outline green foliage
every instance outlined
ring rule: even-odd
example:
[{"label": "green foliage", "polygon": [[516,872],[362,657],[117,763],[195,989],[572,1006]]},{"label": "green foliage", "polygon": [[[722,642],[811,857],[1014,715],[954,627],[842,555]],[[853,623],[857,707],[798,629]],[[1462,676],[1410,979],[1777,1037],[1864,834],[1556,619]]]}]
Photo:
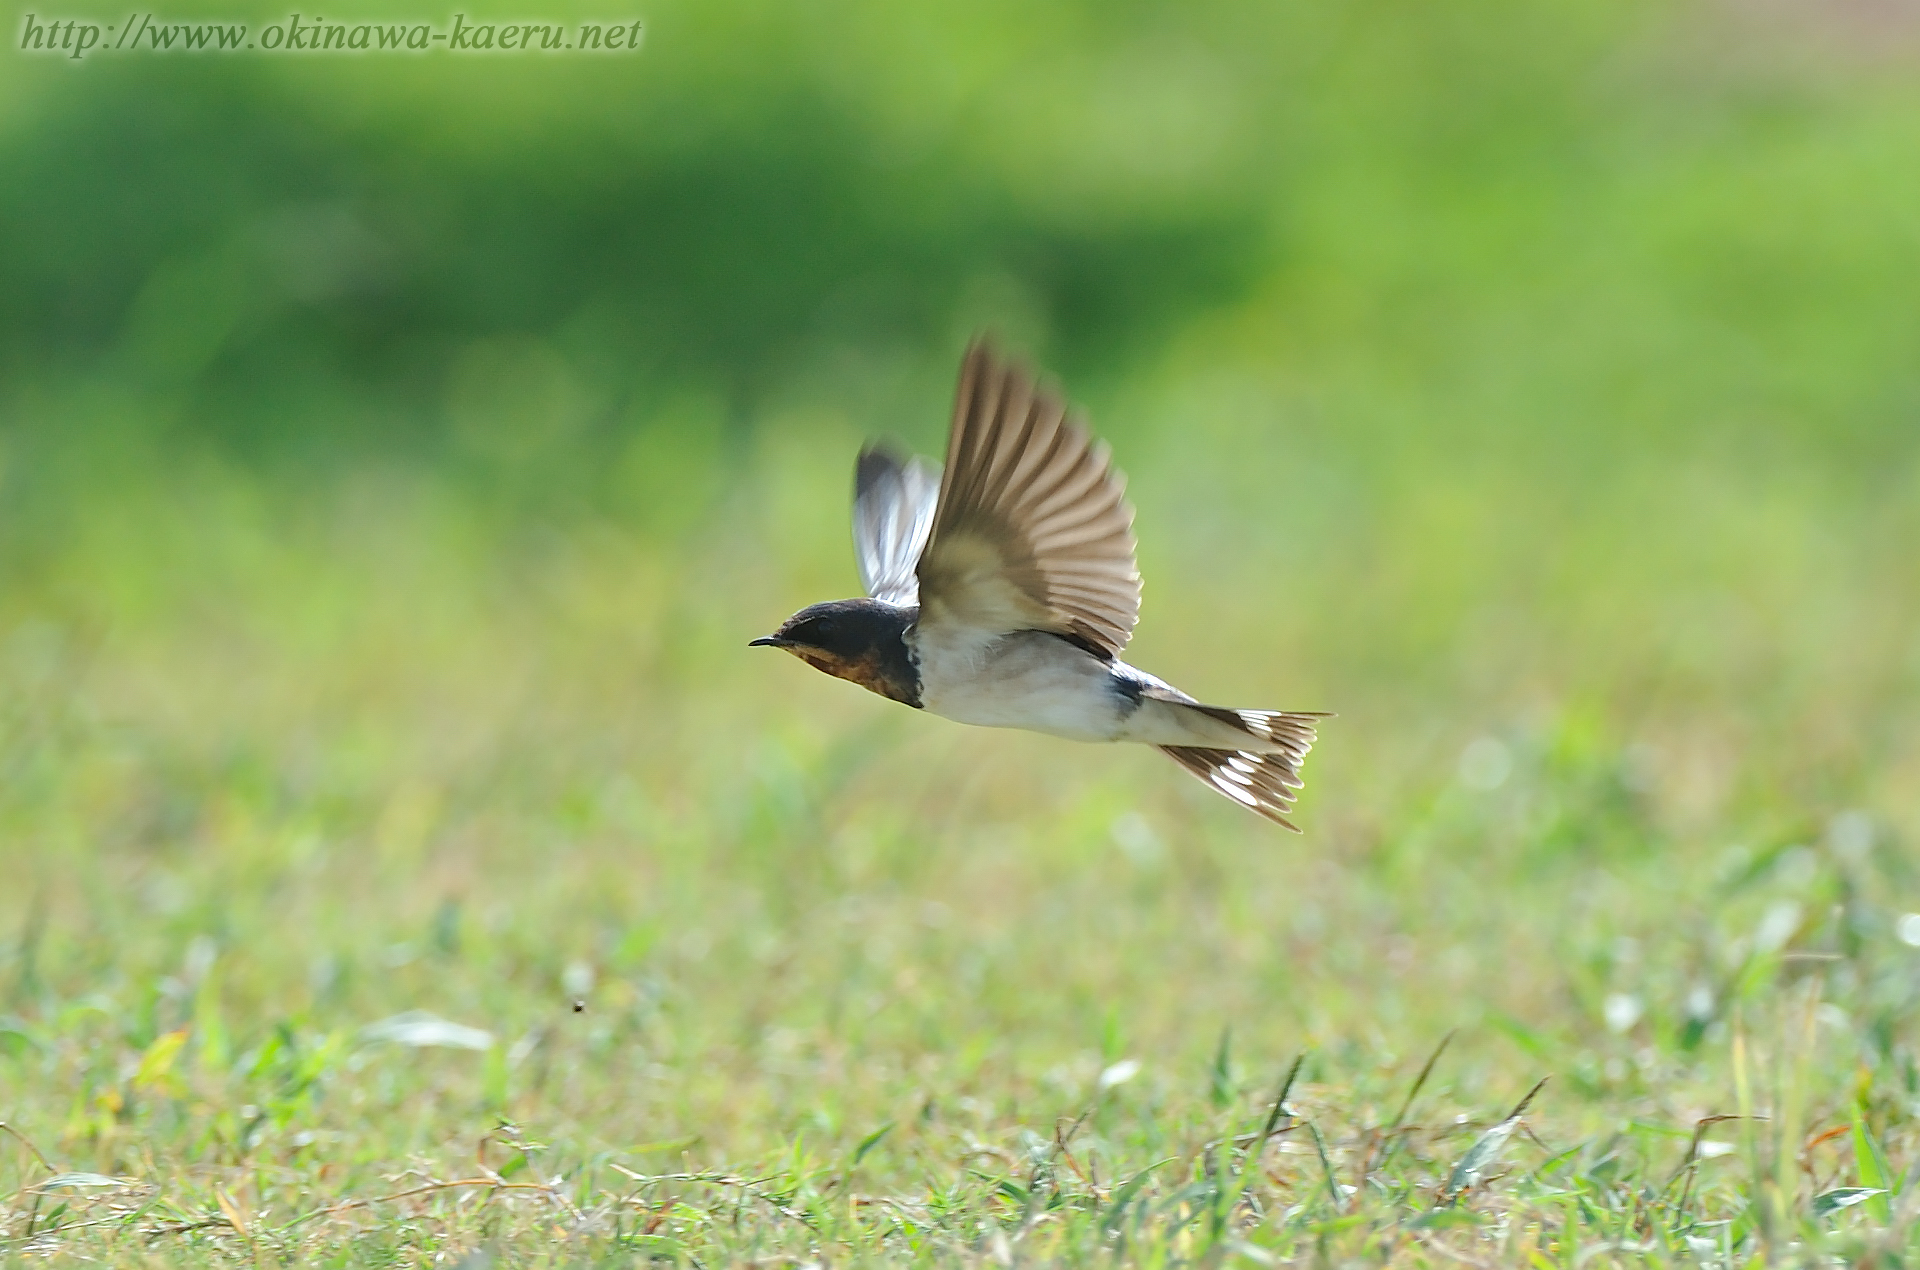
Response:
[{"label": "green foliage", "polygon": [[[1915,1258],[1918,665],[1915,152],[1920,93],[1881,35],[1809,6],[1388,4],[664,6],[634,59],[19,59],[0,109],[0,828],[0,1246],[5,1255],[155,1264],[1330,1263],[1712,1266]],[[858,439],[893,429],[935,447],[960,343],[988,324],[1065,375],[1132,478],[1148,597],[1133,660],[1212,701],[1339,711],[1309,763],[1297,840],[1213,796],[1155,756],[944,726],[744,644],[802,603],[852,590],[845,488]]]}]

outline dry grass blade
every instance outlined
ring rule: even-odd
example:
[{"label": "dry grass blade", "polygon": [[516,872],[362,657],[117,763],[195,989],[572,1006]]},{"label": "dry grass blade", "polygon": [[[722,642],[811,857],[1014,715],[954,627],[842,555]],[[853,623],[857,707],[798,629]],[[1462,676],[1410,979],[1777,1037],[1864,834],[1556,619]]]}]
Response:
[{"label": "dry grass blade", "polygon": [[[1662,1190],[1670,1191],[1674,1183],[1685,1177],[1685,1185],[1675,1206],[1677,1211],[1684,1211],[1691,1196],[1694,1175],[1697,1170],[1698,1154],[1706,1132],[1712,1125],[1741,1120],[1749,1118],[1736,1114],[1719,1114],[1701,1118],[1696,1123],[1687,1151]],[[1761,1120],[1766,1117],[1754,1117]]]},{"label": "dry grass blade", "polygon": [[235,1201],[223,1187],[215,1186],[214,1191],[216,1202],[225,1219],[232,1228],[244,1238],[250,1235],[249,1223]]},{"label": "dry grass blade", "polygon": [[[1451,1029],[1446,1032],[1427,1058],[1392,1121],[1385,1127],[1369,1135],[1367,1154],[1363,1159],[1355,1180],[1356,1190],[1364,1188],[1375,1167],[1384,1167],[1398,1148],[1399,1142],[1398,1134],[1419,1095],[1428,1081],[1437,1063],[1455,1036],[1457,1030]],[[1376,1166],[1376,1153],[1380,1158]]]},{"label": "dry grass blade", "polygon": [[812,1230],[818,1228],[813,1219],[779,1200],[762,1188],[768,1179],[746,1179],[733,1174],[713,1172],[648,1175],[637,1173],[615,1163],[610,1166],[617,1172],[643,1186],[671,1183],[706,1185],[735,1189],[755,1200],[766,1205],[775,1212]]},{"label": "dry grass blade", "polygon": [[50,1174],[58,1172],[33,1142],[5,1121],[0,1121],[0,1131],[5,1133],[19,1143],[30,1153],[43,1169]]},{"label": "dry grass blade", "polygon": [[1407,1095],[1387,1129],[1388,1134],[1404,1123],[1414,1103],[1428,1081],[1437,1063],[1455,1037],[1457,1029],[1446,1032],[1425,1061]]}]

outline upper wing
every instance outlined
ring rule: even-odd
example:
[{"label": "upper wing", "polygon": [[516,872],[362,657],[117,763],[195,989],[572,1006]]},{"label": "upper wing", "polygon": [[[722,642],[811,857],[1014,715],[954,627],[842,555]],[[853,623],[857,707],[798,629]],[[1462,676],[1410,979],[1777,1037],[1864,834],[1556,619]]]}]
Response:
[{"label": "upper wing", "polygon": [[939,471],[917,458],[903,458],[881,443],[863,449],[857,462],[853,524],[857,561],[863,585],[871,597],[903,607],[917,604],[919,584],[914,569],[931,531],[939,488]]},{"label": "upper wing", "polygon": [[975,341],[964,359],[932,533],[917,567],[923,624],[947,621],[998,631],[1041,629],[1081,640],[1109,657],[1123,650],[1137,619],[1140,589],[1131,526],[1133,511],[1123,498],[1123,478],[1111,469],[1107,447],[1096,443],[1054,390],[1037,384],[1025,369],[1001,360],[985,341]]}]

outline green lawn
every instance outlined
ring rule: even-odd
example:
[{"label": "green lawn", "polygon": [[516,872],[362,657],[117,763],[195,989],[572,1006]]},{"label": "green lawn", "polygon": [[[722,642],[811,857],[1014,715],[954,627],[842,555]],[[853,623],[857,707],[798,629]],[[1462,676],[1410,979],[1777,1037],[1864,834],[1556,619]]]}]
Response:
[{"label": "green lawn", "polygon": [[[701,526],[662,542],[614,515],[501,526],[477,497],[416,474],[367,472],[316,495],[205,462],[19,526],[33,552],[8,590],[1,814],[7,846],[0,1052],[6,1245],[15,1256],[421,1264],[468,1249],[546,1261],[1193,1259],[1272,1256],[1571,1264],[1579,1257],[1720,1264],[1799,1246],[1906,1256],[1914,1197],[1891,1180],[1914,1160],[1916,933],[1898,925],[1914,891],[1914,500],[1862,503],[1788,476],[1621,482],[1522,518],[1529,490],[1427,467],[1433,488],[1328,471],[1276,480],[1344,484],[1371,516],[1231,493],[1178,519],[1163,508],[1222,458],[1133,461],[1149,580],[1140,660],[1212,699],[1339,710],[1311,760],[1299,838],[1238,810],[1154,755],[950,726],[743,646],[802,598],[850,588],[839,438],[799,456],[775,428]],[[1241,526],[1279,522],[1313,537],[1221,558]],[[1827,1215],[1833,1193],[1865,1184],[1891,1191]],[[1502,1119],[1544,1077],[1518,1129]]]},{"label": "green lawn", "polygon": [[[1,98],[0,477],[0,1263],[285,1265],[886,1264],[1906,1265],[1920,1255],[1920,291],[1920,106],[1899,22],[1693,6],[1200,6],[1177,28],[1143,10],[848,6],[818,11],[662,4],[637,62],[25,61]],[[1221,705],[1330,710],[1291,836],[1211,793],[1158,755],[957,727],[745,645],[802,604],[855,590],[846,501],[860,439],[887,431],[937,450],[959,348],[984,324],[1060,371],[1130,475],[1147,591],[1131,661]]]}]

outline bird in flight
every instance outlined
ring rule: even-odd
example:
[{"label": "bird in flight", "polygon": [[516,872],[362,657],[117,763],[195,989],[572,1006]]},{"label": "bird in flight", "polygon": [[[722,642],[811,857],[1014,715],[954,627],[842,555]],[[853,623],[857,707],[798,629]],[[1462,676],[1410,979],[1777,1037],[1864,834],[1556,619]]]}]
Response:
[{"label": "bird in flight", "polygon": [[967,724],[1025,729],[1082,741],[1152,744],[1222,794],[1297,833],[1288,818],[1320,714],[1211,707],[1119,659],[1137,620],[1141,587],[1123,476],[1056,390],[977,339],[962,363],[944,471],[876,444],[861,451],[856,468],[853,531],[865,597],[812,604],[751,645],[783,648],[818,669],[896,701]]}]

